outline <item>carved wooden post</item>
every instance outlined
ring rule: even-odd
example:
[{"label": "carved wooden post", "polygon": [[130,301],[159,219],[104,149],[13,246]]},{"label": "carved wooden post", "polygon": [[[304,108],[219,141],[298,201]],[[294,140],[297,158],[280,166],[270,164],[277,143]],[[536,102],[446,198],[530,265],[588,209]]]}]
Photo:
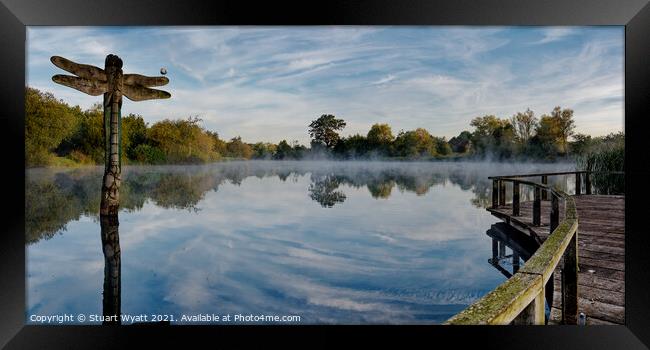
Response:
[{"label": "carved wooden post", "polygon": [[579,293],[578,288],[578,254],[577,237],[578,233],[577,230],[566,249],[564,259],[564,266],[562,272],[562,316],[565,324],[575,325],[578,321],[578,297]]},{"label": "carved wooden post", "polygon": [[541,188],[536,186],[535,185],[534,191],[533,212],[533,225],[538,226],[542,225],[541,224]]},{"label": "carved wooden post", "polygon": [[590,174],[589,172],[585,172],[585,187],[586,193],[587,195],[591,195],[592,193],[591,181]]},{"label": "carved wooden post", "polygon": [[520,190],[520,185],[518,181],[513,181],[513,199],[512,210],[513,216],[519,216],[520,210],[520,193],[519,188]]},{"label": "carved wooden post", "polygon": [[121,182],[121,135],[120,128],[121,120],[120,110],[122,101],[121,94],[123,84],[122,61],[120,58],[114,55],[107,55],[105,62],[105,71],[107,78],[108,90],[104,95],[104,133],[106,145],[105,146],[105,167],[102,185],[102,195],[100,207],[100,215],[117,215],[119,208],[119,189]]},{"label": "carved wooden post", "polygon": [[104,119],[105,169],[102,184],[102,195],[100,207],[100,215],[107,215],[116,216],[119,208],[119,189],[121,181],[121,143],[120,112],[123,95],[133,101],[139,101],[151,99],[162,99],[172,97],[169,93],[161,90],[149,89],[149,86],[164,86],[170,81],[165,77],[149,77],[137,74],[122,74],[122,61],[118,56],[110,54],[106,57],[104,69],[89,65],[76,63],[59,56],[52,56],[51,61],[54,65],[77,76],[59,75],[52,76],[54,82],[73,88],[90,95],[95,96],[103,94]]},{"label": "carved wooden post", "polygon": [[549,234],[550,234],[558,227],[559,223],[559,199],[556,194],[551,193],[551,202],[550,223],[550,229]]},{"label": "carved wooden post", "polygon": [[[542,196],[541,200],[545,201],[548,200],[548,192],[545,188],[543,191],[542,189]],[[547,185],[548,183],[548,178],[546,175],[542,175],[541,180],[542,184]]]},{"label": "carved wooden post", "polygon": [[121,251],[119,241],[119,224],[117,215],[113,216],[100,216],[101,236],[102,246],[105,262],[103,292],[103,315],[107,318],[102,324],[121,324]]},{"label": "carved wooden post", "polygon": [[574,175],[576,175],[575,188],[575,193],[576,195],[580,195],[581,193],[581,189],[582,185],[581,180],[581,174],[582,173],[578,172]]},{"label": "carved wooden post", "polygon": [[498,184],[498,180],[494,179],[493,178],[492,185],[492,208],[496,208],[498,205],[499,191]]}]

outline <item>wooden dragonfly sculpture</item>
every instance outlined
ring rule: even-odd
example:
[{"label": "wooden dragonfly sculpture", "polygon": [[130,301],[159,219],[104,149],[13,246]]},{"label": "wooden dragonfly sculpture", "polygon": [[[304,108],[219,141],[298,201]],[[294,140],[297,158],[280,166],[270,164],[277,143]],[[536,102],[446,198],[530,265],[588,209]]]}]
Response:
[{"label": "wooden dragonfly sculpture", "polygon": [[171,94],[165,91],[148,88],[150,87],[166,85],[170,80],[166,77],[150,77],[137,74],[123,74],[122,69],[123,62],[117,55],[109,54],[105,60],[105,68],[103,69],[90,65],[77,63],[59,56],[51,56],[51,62],[56,66],[75,75],[53,75],[52,80],[57,83],[80,91],[93,96],[103,95],[105,155],[105,168],[102,186],[102,198],[100,208],[100,215],[107,215],[116,216],[119,208],[119,190],[121,179],[121,113],[122,95],[133,101],[170,98]]}]

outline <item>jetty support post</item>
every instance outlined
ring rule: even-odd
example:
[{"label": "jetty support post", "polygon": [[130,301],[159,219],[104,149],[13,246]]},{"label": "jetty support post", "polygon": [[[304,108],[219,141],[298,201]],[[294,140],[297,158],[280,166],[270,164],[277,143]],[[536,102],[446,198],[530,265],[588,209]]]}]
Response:
[{"label": "jetty support post", "polygon": [[513,181],[513,205],[512,203],[513,216],[519,216],[520,212],[520,183],[517,181]]},{"label": "jetty support post", "polygon": [[534,189],[533,215],[533,225],[538,226],[542,225],[541,224],[541,193],[542,189],[541,188],[536,186]]},{"label": "jetty support post", "polygon": [[575,177],[576,175],[575,186],[575,194],[580,196],[582,188],[582,183],[581,178],[582,180],[582,175],[580,172],[576,172]]},{"label": "jetty support post", "polygon": [[[546,201],[548,200],[548,192],[545,188],[542,192],[542,196],[541,200]],[[541,183],[545,185],[549,184],[548,183],[548,176],[546,175],[542,175],[541,178]]]},{"label": "jetty support post", "polygon": [[542,288],[541,290],[533,300],[513,321],[513,325],[545,325],[545,291],[544,293],[545,288]]},{"label": "jetty support post", "polygon": [[551,193],[551,203],[550,222],[550,226],[549,235],[558,227],[559,223],[559,199],[555,194]]},{"label": "jetty support post", "polygon": [[585,172],[585,190],[587,195],[591,195],[592,194],[591,181],[590,174],[589,172]]},{"label": "jetty support post", "polygon": [[492,182],[492,208],[497,208],[499,203],[498,201],[499,197],[499,192],[498,181],[497,179],[493,179]]},{"label": "jetty support post", "polygon": [[517,273],[520,267],[520,257],[519,253],[515,250],[513,250],[512,259],[513,270],[513,274]]},{"label": "jetty support post", "polygon": [[499,180],[499,205],[501,206],[505,206],[506,198],[506,194],[505,181],[501,180]]},{"label": "jetty support post", "polygon": [[577,238],[578,232],[576,231],[566,249],[564,259],[564,266],[562,270],[562,316],[564,324],[576,325],[578,322],[578,253]]}]

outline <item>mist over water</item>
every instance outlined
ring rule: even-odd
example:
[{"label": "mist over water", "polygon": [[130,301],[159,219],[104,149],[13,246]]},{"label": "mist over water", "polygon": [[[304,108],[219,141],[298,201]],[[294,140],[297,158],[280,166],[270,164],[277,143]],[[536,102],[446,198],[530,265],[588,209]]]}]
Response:
[{"label": "mist over water", "polygon": [[[506,279],[486,261],[491,255],[491,240],[485,233],[496,220],[484,208],[491,204],[491,182],[487,176],[574,170],[574,164],[556,164],[468,162],[244,161],[192,166],[124,166],[119,231],[122,258],[121,275],[121,313],[224,313],[300,315],[303,323],[440,323],[459,311]],[[101,167],[73,169],[31,169],[27,171],[26,204],[28,313],[102,313],[102,299],[104,264],[97,211],[100,199]],[[571,186],[571,178],[558,177],[550,182],[560,188]]]}]

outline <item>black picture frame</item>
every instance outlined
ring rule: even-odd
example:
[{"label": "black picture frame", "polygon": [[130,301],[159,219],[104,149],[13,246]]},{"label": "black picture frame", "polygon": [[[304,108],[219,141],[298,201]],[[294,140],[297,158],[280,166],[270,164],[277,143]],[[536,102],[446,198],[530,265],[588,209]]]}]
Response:
[{"label": "black picture frame", "polygon": [[[337,345],[343,340],[338,336],[353,336],[385,344],[394,340],[403,346],[416,347],[415,336],[425,344],[442,345],[441,340],[452,341],[453,346],[463,348],[473,342],[482,348],[625,349],[641,349],[650,344],[650,302],[650,267],[647,250],[650,246],[650,236],[646,231],[648,187],[650,157],[647,151],[647,108],[650,103],[650,0],[482,0],[334,1],[290,3],[235,1],[123,0],[103,1],[65,0],[49,1],[27,0],[0,0],[0,66],[2,70],[0,102],[2,106],[0,131],[5,161],[2,168],[4,190],[9,190],[9,200],[3,204],[3,232],[0,239],[0,345],[11,349],[88,348],[120,348],[144,341],[147,347],[152,342],[169,346],[199,339],[216,346],[227,340],[241,344],[256,343],[262,345],[299,345],[297,336],[312,335],[319,345]],[[24,120],[25,50],[26,26],[41,25],[268,25],[587,25],[625,25],[625,68],[626,198],[626,326],[565,326],[530,327],[514,326],[501,327],[391,326],[298,326],[291,327],[247,326],[25,326],[24,151]]]}]

